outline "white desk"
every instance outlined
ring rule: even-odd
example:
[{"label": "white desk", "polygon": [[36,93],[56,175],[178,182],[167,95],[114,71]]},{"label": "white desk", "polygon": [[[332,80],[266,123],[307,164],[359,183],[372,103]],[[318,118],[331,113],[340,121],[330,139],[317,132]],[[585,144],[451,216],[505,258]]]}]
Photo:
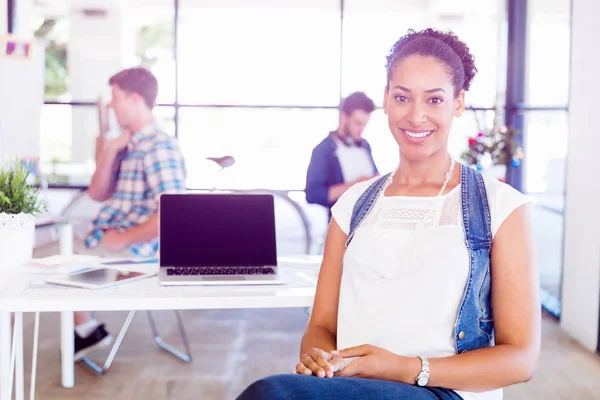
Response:
[{"label": "white desk", "polygon": [[[9,400],[11,376],[11,328],[10,313],[15,312],[15,334],[16,367],[15,371],[16,383],[15,393],[18,400],[24,399],[23,377],[24,373],[23,366],[22,312],[61,312],[62,383],[64,387],[74,387],[74,377],[73,345],[74,339],[73,312],[90,310],[105,311],[211,309],[254,308],[311,307],[313,302],[318,268],[318,263],[293,263],[282,261],[279,265],[288,284],[268,286],[207,286],[161,287],[155,277],[99,291],[48,285],[42,282],[44,277],[40,275],[22,275],[18,270],[8,271],[0,271],[0,369],[1,375],[0,400]],[[130,265],[122,267],[131,270],[142,270],[157,269],[157,265],[141,264],[136,266]]]}]

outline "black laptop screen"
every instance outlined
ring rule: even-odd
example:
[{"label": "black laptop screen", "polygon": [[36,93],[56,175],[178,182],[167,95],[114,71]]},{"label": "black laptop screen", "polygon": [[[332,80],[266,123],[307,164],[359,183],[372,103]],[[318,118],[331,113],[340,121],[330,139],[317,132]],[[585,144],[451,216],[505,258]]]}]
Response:
[{"label": "black laptop screen", "polygon": [[160,197],[160,223],[159,248],[161,266],[276,266],[276,239],[274,213],[274,198],[270,195],[232,194],[167,194]]}]

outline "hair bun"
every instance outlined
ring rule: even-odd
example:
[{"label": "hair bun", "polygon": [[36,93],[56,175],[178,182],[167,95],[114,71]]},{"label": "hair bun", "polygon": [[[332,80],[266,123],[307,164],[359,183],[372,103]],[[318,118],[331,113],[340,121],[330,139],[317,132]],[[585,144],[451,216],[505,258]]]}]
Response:
[{"label": "hair bun", "polygon": [[[390,50],[387,56],[386,68],[388,72],[388,83],[391,78],[392,71],[399,63],[403,59],[415,54],[426,56],[431,56],[436,58],[445,64],[451,69],[456,93],[462,90],[468,91],[472,81],[477,72],[475,65],[474,58],[467,45],[463,42],[451,31],[445,32],[436,30],[428,27],[427,29],[417,32],[411,29],[394,44]],[[442,42],[443,46],[432,45],[432,40],[426,39],[433,39],[433,41]]]}]

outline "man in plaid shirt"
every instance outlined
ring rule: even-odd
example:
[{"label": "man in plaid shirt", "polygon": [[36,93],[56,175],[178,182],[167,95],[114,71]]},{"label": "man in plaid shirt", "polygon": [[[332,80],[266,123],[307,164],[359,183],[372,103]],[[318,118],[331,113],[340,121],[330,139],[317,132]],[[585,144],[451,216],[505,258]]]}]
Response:
[{"label": "man in plaid shirt", "polygon": [[118,168],[112,175],[113,191],[108,199],[102,193],[95,192],[101,184],[89,186],[89,195],[97,201],[108,200],[93,221],[93,228],[85,241],[86,247],[94,249],[100,247],[97,252],[109,256],[111,252],[122,254],[125,249],[130,255],[147,257],[155,254],[158,248],[158,207],[160,195],[166,193],[179,193],[185,191],[185,168],[182,156],[175,141],[161,132],[156,124],[150,123],[132,135],[127,132],[122,134],[129,138],[125,148],[119,152],[117,140],[109,142],[105,150],[108,154],[108,158],[113,158]]},{"label": "man in plaid shirt", "polygon": [[[109,83],[112,89],[112,99],[109,105],[114,111],[122,132],[116,139],[105,139],[102,134],[96,139],[96,169],[87,193],[93,200],[106,202],[94,220],[92,229],[84,241],[85,249],[81,242],[74,242],[75,252],[105,256],[153,256],[158,249],[159,197],[165,193],[185,193],[186,170],[183,158],[175,139],[162,132],[157,125],[152,112],[158,92],[157,79],[145,68],[130,68],[122,71],[110,78]],[[110,344],[113,340],[106,330],[87,312],[76,312],[75,317],[75,359],[78,360],[92,352]]]}]

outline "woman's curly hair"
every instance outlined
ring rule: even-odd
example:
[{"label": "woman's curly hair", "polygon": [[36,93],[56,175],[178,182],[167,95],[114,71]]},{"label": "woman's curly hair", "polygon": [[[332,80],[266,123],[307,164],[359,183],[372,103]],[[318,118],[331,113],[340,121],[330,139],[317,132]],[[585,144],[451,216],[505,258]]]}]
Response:
[{"label": "woman's curly hair", "polygon": [[443,63],[447,68],[448,72],[451,76],[456,96],[461,90],[468,91],[472,80],[477,72],[474,61],[474,57],[470,52],[468,46],[457,37],[454,33],[440,31],[430,28],[424,30],[417,32],[411,29],[394,44],[388,53],[386,66],[387,72],[387,83],[391,80],[394,68],[404,59],[414,55],[434,57]]}]

